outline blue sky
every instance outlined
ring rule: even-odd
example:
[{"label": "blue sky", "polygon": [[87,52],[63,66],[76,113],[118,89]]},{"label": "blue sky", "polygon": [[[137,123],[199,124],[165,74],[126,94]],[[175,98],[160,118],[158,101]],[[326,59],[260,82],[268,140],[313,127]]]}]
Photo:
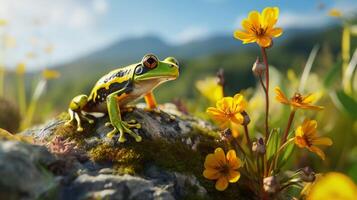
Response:
[{"label": "blue sky", "polygon": [[[206,38],[218,34],[232,34],[233,30],[239,27],[239,22],[252,10],[261,10],[267,6],[279,6],[281,14],[278,24],[284,28],[293,27],[322,27],[332,21],[326,14],[327,10],[331,8],[338,8],[345,12],[349,12],[357,9],[357,0],[301,0],[297,1],[289,0],[182,0],[178,1],[168,0],[153,0],[149,1],[137,0],[16,0],[0,0],[0,17],[9,20],[9,25],[2,28],[0,32],[7,37],[16,37],[16,46],[5,51],[5,64],[12,69],[20,61],[27,62],[30,69],[40,69],[58,63],[70,60],[105,46],[115,41],[131,37],[138,37],[150,34],[155,35],[172,44],[179,44],[202,38]],[[48,56],[43,50],[48,45],[54,46],[54,52]],[[33,52],[37,55],[35,59],[30,59],[25,56],[29,52]],[[323,4],[324,10],[318,9]]]}]

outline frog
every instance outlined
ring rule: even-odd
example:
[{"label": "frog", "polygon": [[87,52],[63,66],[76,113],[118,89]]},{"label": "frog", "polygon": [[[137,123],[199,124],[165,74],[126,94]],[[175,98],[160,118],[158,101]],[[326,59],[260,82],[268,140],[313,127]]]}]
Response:
[{"label": "frog", "polygon": [[114,127],[111,131],[106,134],[107,137],[112,138],[119,134],[118,140],[121,144],[127,140],[125,134],[132,136],[136,142],[140,142],[143,138],[131,129],[140,129],[142,125],[134,120],[126,121],[122,120],[122,111],[134,101],[144,98],[146,105],[146,110],[155,111],[159,110],[153,91],[155,88],[165,82],[177,79],[179,75],[179,64],[176,58],[172,57],[168,57],[160,61],[156,55],[150,53],[145,55],[140,62],[123,67],[120,67],[111,71],[100,78],[96,83],[92,89],[89,96],[83,94],[75,96],[69,103],[68,111],[70,119],[64,124],[68,126],[76,122],[77,132],[83,132],[82,120],[87,122],[93,125],[94,121],[91,117],[98,113],[109,116],[109,121],[104,125]]}]

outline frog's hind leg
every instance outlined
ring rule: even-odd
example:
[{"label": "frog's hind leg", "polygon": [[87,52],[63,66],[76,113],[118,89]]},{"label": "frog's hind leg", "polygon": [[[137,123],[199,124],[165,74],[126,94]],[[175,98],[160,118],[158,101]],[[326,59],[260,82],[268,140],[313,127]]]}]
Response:
[{"label": "frog's hind leg", "polygon": [[82,132],[83,130],[81,123],[82,118],[87,121],[91,124],[95,122],[91,119],[90,119],[83,114],[82,115],[82,110],[85,105],[86,105],[88,101],[88,97],[85,95],[79,95],[75,97],[74,97],[70,103],[69,107],[68,112],[70,116],[70,120],[65,123],[65,125],[69,125],[74,121],[78,122],[77,123],[77,130],[78,132]]}]

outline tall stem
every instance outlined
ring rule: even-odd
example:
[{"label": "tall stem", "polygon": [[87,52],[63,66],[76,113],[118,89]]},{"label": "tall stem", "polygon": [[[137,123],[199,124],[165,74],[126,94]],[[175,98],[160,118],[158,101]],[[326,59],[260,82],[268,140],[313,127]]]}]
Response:
[{"label": "tall stem", "polygon": [[247,140],[248,146],[248,147],[250,150],[251,152],[252,150],[252,145],[249,135],[249,133],[247,125],[244,125],[245,135]]},{"label": "tall stem", "polygon": [[295,114],[296,110],[294,109],[293,109],[290,114],[288,121],[287,127],[286,128],[282,139],[282,143],[280,144],[284,144],[286,141],[291,127]]},{"label": "tall stem", "polygon": [[268,124],[269,110],[269,69],[268,60],[265,48],[263,47],[261,47],[262,55],[264,64],[265,64],[266,71],[265,72],[265,82],[266,80],[265,87],[265,95],[266,107],[265,124],[265,141],[266,143],[269,137],[269,128]]}]

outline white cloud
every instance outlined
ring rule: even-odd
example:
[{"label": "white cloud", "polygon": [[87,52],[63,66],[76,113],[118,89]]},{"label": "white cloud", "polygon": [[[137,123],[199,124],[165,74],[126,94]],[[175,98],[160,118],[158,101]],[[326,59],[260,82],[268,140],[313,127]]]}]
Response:
[{"label": "white cloud", "polygon": [[185,28],[182,32],[180,32],[175,36],[177,40],[178,43],[187,43],[195,40],[200,39],[207,37],[209,33],[208,29],[204,27],[193,26]]},{"label": "white cloud", "polygon": [[92,7],[93,5],[93,10],[97,13],[99,14],[103,14],[107,12],[108,10],[108,2],[105,0],[93,0]]},{"label": "white cloud", "polygon": [[330,20],[330,18],[324,13],[319,12],[309,13],[304,13],[288,12],[284,12],[280,14],[278,23],[276,24],[280,27],[285,28],[317,28],[322,27],[328,24]]},{"label": "white cloud", "polygon": [[[108,8],[106,0],[93,0],[90,2],[78,0],[60,0],[56,1],[48,0],[0,0],[0,17],[8,20],[9,24],[4,31],[17,39],[17,45],[16,49],[9,49],[6,53],[6,63],[7,67],[14,67],[17,62],[26,59],[28,63],[28,67],[34,69],[42,68],[51,63],[67,60],[84,53],[95,46],[101,44],[106,39],[102,37],[98,37],[97,32],[93,31],[101,18],[106,14]],[[43,58],[44,54],[42,49],[50,43],[56,46],[51,58]],[[27,60],[25,55],[31,51],[36,51],[37,57],[35,60]],[[38,38],[41,42],[35,47],[29,42],[30,38]]]}]

